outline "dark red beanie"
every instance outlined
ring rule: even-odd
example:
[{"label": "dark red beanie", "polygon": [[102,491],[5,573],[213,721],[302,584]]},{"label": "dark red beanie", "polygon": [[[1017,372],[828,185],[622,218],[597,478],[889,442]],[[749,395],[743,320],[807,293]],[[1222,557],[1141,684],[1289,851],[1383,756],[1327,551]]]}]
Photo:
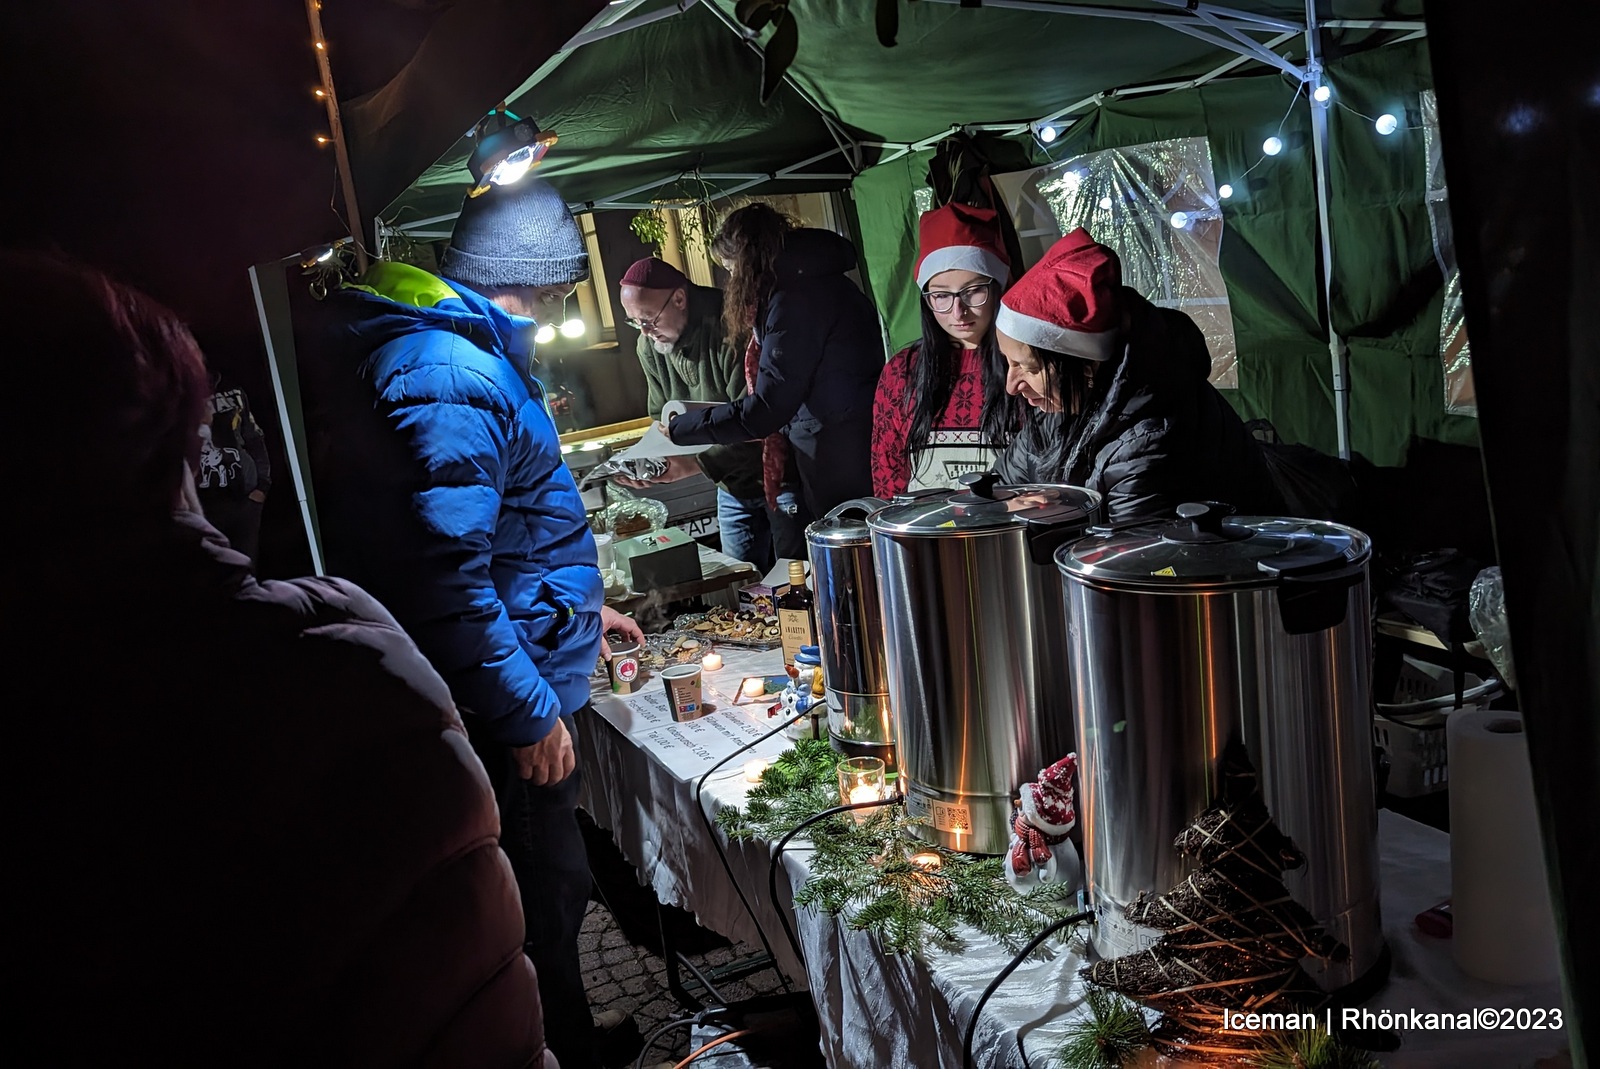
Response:
[{"label": "dark red beanie", "polygon": [[647,257],[632,264],[623,275],[619,284],[653,290],[672,290],[690,286],[690,280],[682,273],[670,264],[656,257]]}]

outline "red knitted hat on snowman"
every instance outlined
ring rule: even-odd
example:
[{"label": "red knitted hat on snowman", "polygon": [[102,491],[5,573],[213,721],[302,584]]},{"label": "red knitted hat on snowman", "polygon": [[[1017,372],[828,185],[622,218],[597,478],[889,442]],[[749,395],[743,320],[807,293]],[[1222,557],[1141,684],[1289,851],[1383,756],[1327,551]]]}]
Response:
[{"label": "red knitted hat on snowman", "polygon": [[997,330],[1028,345],[1093,361],[1106,361],[1115,357],[1115,343],[1122,312],[1120,294],[1122,272],[1119,259],[1113,250],[1095,242],[1081,226],[1057,241],[1037,264],[1027,271],[1003,297],[995,322]]},{"label": "red knitted hat on snowman", "polygon": [[920,215],[919,224],[919,259],[916,266],[916,282],[919,290],[924,289],[933,276],[949,270],[965,270],[987,276],[1003,283],[1010,278],[1009,258],[1002,245],[996,211],[953,202]]}]

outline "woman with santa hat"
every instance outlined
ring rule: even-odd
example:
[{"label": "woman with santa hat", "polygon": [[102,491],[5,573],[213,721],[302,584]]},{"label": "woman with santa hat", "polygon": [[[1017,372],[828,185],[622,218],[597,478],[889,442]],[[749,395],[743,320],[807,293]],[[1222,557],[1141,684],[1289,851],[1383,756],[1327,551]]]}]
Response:
[{"label": "woman with santa hat", "polygon": [[1011,271],[994,210],[953,202],[921,215],[916,280],[921,297],[922,338],[891,358],[878,381],[874,404],[872,447],[872,478],[875,494],[883,499],[911,490],[958,486],[962,473],[987,470],[1016,427],[1006,421],[1005,369],[995,341],[994,318]]},{"label": "woman with santa hat", "polygon": [[1006,362],[1006,391],[1031,406],[1030,418],[995,467],[1005,481],[1067,483],[1102,493],[1106,522],[1170,516],[1180,503],[1203,500],[1229,503],[1244,513],[1271,514],[1281,509],[1259,446],[1234,410],[1208,380],[1211,363],[1203,335],[1191,319],[1180,311],[1156,307],[1122,283],[1119,257],[1080,228],[1060,239],[1004,296],[996,316],[997,342]]}]

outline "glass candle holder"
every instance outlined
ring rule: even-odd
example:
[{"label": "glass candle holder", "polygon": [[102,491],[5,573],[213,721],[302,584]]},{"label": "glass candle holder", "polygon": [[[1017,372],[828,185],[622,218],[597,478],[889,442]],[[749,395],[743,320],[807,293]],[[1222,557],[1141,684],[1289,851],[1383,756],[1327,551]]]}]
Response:
[{"label": "glass candle holder", "polygon": [[[851,804],[882,801],[887,798],[886,768],[883,760],[871,757],[852,757],[839,762],[838,770],[841,804]],[[875,810],[863,809],[852,812],[858,822],[864,821]]]}]

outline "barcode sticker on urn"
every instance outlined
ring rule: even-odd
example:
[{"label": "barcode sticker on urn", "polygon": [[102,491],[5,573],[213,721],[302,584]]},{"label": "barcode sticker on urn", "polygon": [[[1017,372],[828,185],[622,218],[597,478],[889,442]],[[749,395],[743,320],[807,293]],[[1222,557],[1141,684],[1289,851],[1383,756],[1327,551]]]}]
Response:
[{"label": "barcode sticker on urn", "polygon": [[932,823],[936,830],[969,835],[972,829],[970,807],[964,805],[932,800],[930,804]]}]

